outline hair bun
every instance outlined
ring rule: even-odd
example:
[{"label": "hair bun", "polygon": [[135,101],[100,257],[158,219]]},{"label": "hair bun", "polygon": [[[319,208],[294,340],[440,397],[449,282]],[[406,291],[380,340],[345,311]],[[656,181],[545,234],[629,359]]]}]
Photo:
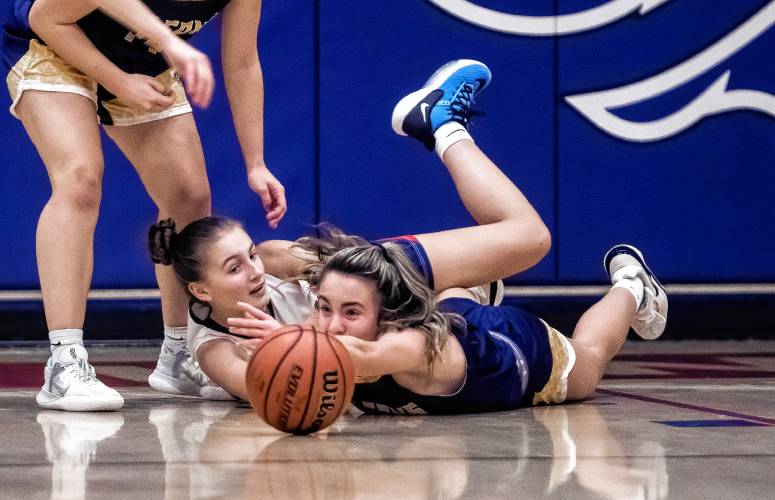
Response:
[{"label": "hair bun", "polygon": [[152,261],[157,264],[170,265],[172,261],[172,248],[176,234],[175,222],[170,218],[151,225],[149,232],[149,249]]}]

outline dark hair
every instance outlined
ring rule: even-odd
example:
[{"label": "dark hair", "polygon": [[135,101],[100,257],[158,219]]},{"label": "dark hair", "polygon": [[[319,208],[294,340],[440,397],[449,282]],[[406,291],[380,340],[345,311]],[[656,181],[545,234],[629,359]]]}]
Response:
[{"label": "dark hair", "polygon": [[462,326],[462,317],[441,312],[435,305],[435,294],[429,287],[399,246],[388,241],[380,244],[372,244],[359,237],[345,234],[333,226],[321,226],[319,230],[322,238],[305,237],[296,242],[300,247],[316,256],[319,260],[308,264],[306,274],[313,288],[317,289],[326,275],[331,272],[359,276],[374,282],[381,300],[379,315],[380,333],[393,329],[417,328],[426,335],[426,356],[430,365],[439,354],[446,341],[451,324]]},{"label": "dark hair", "polygon": [[149,249],[152,261],[157,264],[172,265],[176,275],[184,285],[201,280],[203,256],[209,246],[228,230],[235,227],[243,227],[238,221],[226,217],[212,216],[194,220],[177,233],[175,222],[171,219],[162,220],[150,226],[149,233]]}]

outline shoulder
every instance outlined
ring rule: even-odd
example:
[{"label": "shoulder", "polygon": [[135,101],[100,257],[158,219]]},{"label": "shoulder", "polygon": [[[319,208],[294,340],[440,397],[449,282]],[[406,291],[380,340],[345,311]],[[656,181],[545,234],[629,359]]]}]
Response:
[{"label": "shoulder", "polygon": [[272,275],[266,274],[265,279],[267,285],[270,289],[282,294],[308,294],[310,286],[308,282],[303,280],[293,281],[287,281]]}]

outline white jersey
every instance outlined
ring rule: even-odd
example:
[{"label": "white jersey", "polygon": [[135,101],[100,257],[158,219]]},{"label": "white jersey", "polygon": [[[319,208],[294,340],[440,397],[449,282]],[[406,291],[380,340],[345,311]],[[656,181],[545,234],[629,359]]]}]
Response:
[{"label": "white jersey", "polygon": [[[309,288],[307,281],[287,282],[270,275],[265,275],[265,281],[273,315],[282,324],[301,324],[311,315],[314,304],[316,298]],[[187,327],[187,340],[189,350],[196,360],[198,350],[204,343],[218,339],[226,340],[236,343],[244,338],[230,334],[227,328],[214,322],[209,316],[210,310],[206,304],[194,302],[190,305]]]}]

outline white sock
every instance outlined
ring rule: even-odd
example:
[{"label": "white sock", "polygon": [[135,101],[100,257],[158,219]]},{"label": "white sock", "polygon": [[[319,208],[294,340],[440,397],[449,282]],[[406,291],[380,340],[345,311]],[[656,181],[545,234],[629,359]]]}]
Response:
[{"label": "white sock", "polygon": [[635,299],[636,307],[636,311],[639,309],[644,297],[644,287],[643,283],[639,277],[624,277],[619,279],[613,284],[612,289],[617,288],[622,288],[630,292]]},{"label": "white sock", "polygon": [[54,352],[54,350],[66,345],[77,344],[83,346],[83,329],[61,329],[48,332],[51,345],[51,351]]},{"label": "white sock", "polygon": [[464,139],[473,140],[465,127],[459,123],[454,121],[450,121],[440,126],[434,133],[435,141],[436,139],[435,150],[439,157],[443,160],[443,156],[445,152],[450,146],[459,141]]},{"label": "white sock", "polygon": [[65,365],[72,363],[79,358],[88,359],[88,355],[83,345],[83,329],[61,329],[49,332],[51,355],[54,362],[59,362]]},{"label": "white sock", "polygon": [[176,352],[187,347],[187,326],[170,326],[164,325],[164,338],[163,345],[167,347],[170,351]]}]

